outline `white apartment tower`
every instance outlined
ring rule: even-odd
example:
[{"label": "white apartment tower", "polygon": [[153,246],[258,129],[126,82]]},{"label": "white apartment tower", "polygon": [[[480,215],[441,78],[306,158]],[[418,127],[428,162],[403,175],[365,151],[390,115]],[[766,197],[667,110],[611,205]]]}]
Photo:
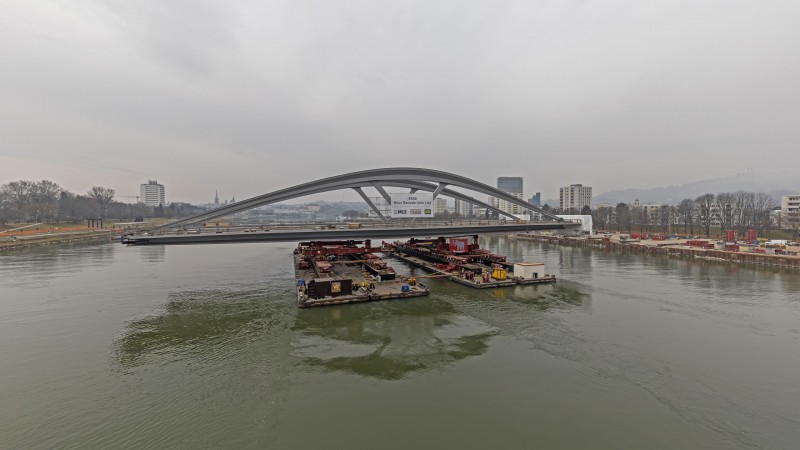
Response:
[{"label": "white apartment tower", "polygon": [[800,195],[788,195],[782,196],[781,203],[781,210],[783,214],[788,215],[800,215]]},{"label": "white apartment tower", "polygon": [[781,209],[780,214],[785,219],[786,223],[785,228],[794,228],[800,226],[800,195],[788,195],[782,196],[781,203]]},{"label": "white apartment tower", "polygon": [[560,188],[560,208],[563,211],[573,208],[579,213],[586,206],[591,207],[592,189],[591,187],[580,184],[573,184],[571,185]]},{"label": "white apartment tower", "polygon": [[165,190],[163,185],[158,183],[157,180],[149,180],[148,183],[140,185],[140,201],[146,205],[152,207],[157,207],[165,204]]}]

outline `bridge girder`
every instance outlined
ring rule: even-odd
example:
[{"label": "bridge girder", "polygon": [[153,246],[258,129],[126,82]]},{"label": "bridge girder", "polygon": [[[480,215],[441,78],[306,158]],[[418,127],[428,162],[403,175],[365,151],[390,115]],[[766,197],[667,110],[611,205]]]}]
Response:
[{"label": "bridge girder", "polygon": [[[440,189],[441,194],[452,198],[462,200],[477,206],[485,208],[507,217],[516,218],[511,214],[503,211],[491,205],[459,192],[445,188]],[[438,189],[437,185],[419,181],[395,181],[386,183],[387,186],[404,188],[408,188],[413,191],[421,191],[434,192]],[[359,186],[348,186],[354,188]]]},{"label": "bridge girder", "polygon": [[266,205],[319,193],[349,188],[369,186],[388,186],[406,187],[434,192],[438,190],[443,194],[455,198],[460,198],[474,204],[482,206],[506,216],[511,215],[473,198],[444,187],[445,186],[455,186],[498,198],[519,206],[527,210],[535,211],[544,216],[559,222],[563,221],[553,214],[488,185],[462,176],[432,169],[416,168],[382,168],[355,172],[334,176],[297,185],[254,197],[204,213],[163,225],[157,228],[172,228],[220,217]]}]

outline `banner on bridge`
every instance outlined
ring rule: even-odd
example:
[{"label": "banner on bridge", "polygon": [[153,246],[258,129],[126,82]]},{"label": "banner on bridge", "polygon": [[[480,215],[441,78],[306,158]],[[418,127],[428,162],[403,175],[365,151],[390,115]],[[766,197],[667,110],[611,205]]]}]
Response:
[{"label": "banner on bridge", "polygon": [[390,216],[393,218],[433,218],[433,193],[418,193],[412,194],[391,194],[391,211]]}]

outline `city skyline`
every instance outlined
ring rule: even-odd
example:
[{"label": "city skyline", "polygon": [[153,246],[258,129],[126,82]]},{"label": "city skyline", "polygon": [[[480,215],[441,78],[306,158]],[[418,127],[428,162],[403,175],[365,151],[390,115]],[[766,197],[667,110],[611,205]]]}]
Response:
[{"label": "city skyline", "polygon": [[10,69],[0,75],[4,140],[0,160],[0,181],[50,179],[77,193],[96,185],[113,186],[120,194],[133,195],[140,182],[152,177],[169,183],[171,198],[194,202],[208,201],[208,192],[217,187],[241,199],[337,173],[379,167],[408,166],[437,167],[493,185],[496,174],[517,172],[548,199],[565,183],[583,182],[602,192],[618,189],[666,186],[741,173],[752,167],[762,172],[797,166],[800,131],[791,125],[800,115],[797,55],[800,33],[795,24],[800,5],[790,3],[758,4],[740,1],[686,5],[673,3],[628,4],[623,15],[609,8],[554,2],[497,4],[467,2],[457,10],[415,1],[400,5],[322,4],[312,10],[294,3],[240,5],[211,3],[197,9],[169,3],[108,4],[88,1],[79,9],[56,2],[8,2],[0,6],[0,55]]}]

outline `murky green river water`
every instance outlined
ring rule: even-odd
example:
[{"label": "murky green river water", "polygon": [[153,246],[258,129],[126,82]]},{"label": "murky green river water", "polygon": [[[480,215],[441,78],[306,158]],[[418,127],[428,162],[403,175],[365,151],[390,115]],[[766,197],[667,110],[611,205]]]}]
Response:
[{"label": "murky green river water", "polygon": [[[491,292],[476,291],[441,280],[430,280],[431,297],[304,310],[295,307],[290,244],[259,244],[128,248],[115,244],[36,249],[0,255],[0,448],[151,448],[398,449],[421,448],[474,449],[586,448],[599,449],[800,449],[800,274],[661,258],[620,255],[490,237],[483,244],[518,261],[541,261],[562,279],[554,286],[527,286]],[[393,261],[400,273],[412,270]]]}]

